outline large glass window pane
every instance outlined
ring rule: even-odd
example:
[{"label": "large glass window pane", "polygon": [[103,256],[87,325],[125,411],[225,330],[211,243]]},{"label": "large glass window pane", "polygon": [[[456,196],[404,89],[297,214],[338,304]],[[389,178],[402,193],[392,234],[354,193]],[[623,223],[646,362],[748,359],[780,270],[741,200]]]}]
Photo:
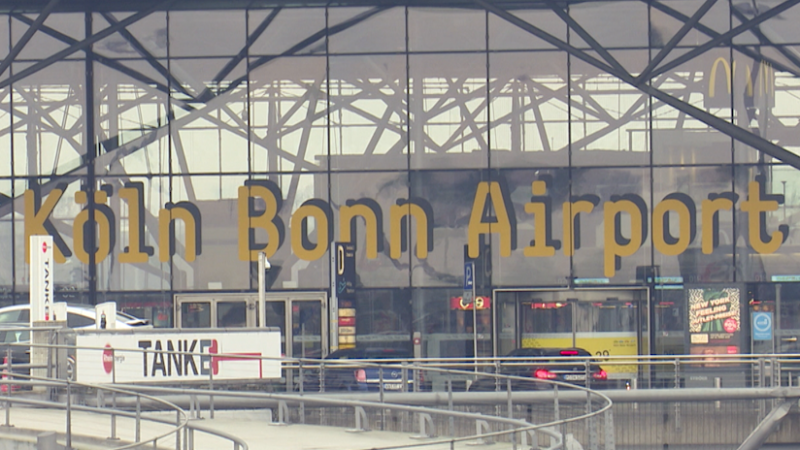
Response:
[{"label": "large glass window pane", "polygon": [[[468,226],[472,212],[476,189],[480,182],[488,180],[487,175],[478,171],[415,171],[410,173],[411,185],[411,197],[426,200],[431,206],[434,217],[428,221],[432,223],[432,245],[425,259],[415,259],[412,268],[412,286],[454,286],[463,276],[463,267],[468,231]],[[491,256],[488,251],[488,240],[484,237],[477,260],[483,263]],[[478,280],[479,285],[483,284],[482,280]]]},{"label": "large glass window pane", "polygon": [[[4,263],[0,265],[0,292],[10,292],[14,284],[14,245],[13,224],[14,214],[10,204],[5,203],[0,208],[0,254],[5,254]],[[0,195],[11,198],[13,197],[11,180],[4,179],[0,181]]]},{"label": "large glass window pane", "polygon": [[[86,150],[84,119],[85,109],[85,64],[81,61],[59,61],[13,84],[13,97],[15,122],[14,127],[14,155],[15,173],[20,176],[49,175],[62,174],[80,166]],[[14,71],[23,69],[30,64],[13,64]]]},{"label": "large glass window pane", "polygon": [[[415,316],[415,329],[422,333],[422,356],[430,358],[463,357],[472,357],[475,353],[475,342],[477,337],[478,356],[492,356],[492,309],[484,304],[484,309],[473,310],[466,306],[462,306],[461,297],[462,291],[455,289],[413,289],[412,300]],[[432,382],[436,391],[438,382],[444,382],[443,378],[433,376]],[[477,329],[473,326],[477,318]],[[444,388],[443,383],[439,388]]]},{"label": "large glass window pane", "polygon": [[[366,287],[407,287],[409,282],[408,264],[409,254],[414,252],[420,245],[419,239],[403,247],[403,234],[408,232],[409,226],[421,227],[420,217],[413,213],[414,221],[404,214],[398,204],[409,201],[408,178],[407,172],[373,172],[356,174],[338,173],[331,175],[331,202],[335,223],[334,228],[337,241],[355,243],[356,253],[356,281],[358,285]],[[419,208],[432,227],[433,218],[427,217],[423,208]]]},{"label": "large glass window pane", "polygon": [[11,100],[12,98],[10,86],[0,90],[0,176],[10,176],[12,173],[12,161],[11,157],[12,139],[13,135],[12,131],[13,123],[15,119],[11,112]]},{"label": "large glass window pane", "polygon": [[500,168],[521,167],[566,166],[569,162],[568,102],[567,83],[567,55],[561,52],[515,53],[494,53],[490,55],[490,77],[498,87],[490,93],[492,134],[491,151],[491,166]]},{"label": "large glass window pane", "polygon": [[[709,198],[730,196],[733,188],[731,166],[723,165],[714,167],[684,167],[654,168],[653,173],[653,203],[658,210],[651,211],[654,246],[654,265],[658,267],[655,276],[674,278],[679,276],[684,283],[733,281],[734,271],[732,250],[734,241],[734,210],[740,209],[740,202],[729,208],[721,208],[713,212],[712,208],[719,208],[724,200],[710,205]],[[657,237],[655,228],[662,230]]]},{"label": "large glass window pane", "polygon": [[222,10],[190,11],[173,11],[169,11],[169,35],[170,55],[174,57],[191,56],[229,56],[236,55],[245,47],[246,35],[245,11],[241,10],[229,11]]},{"label": "large glass window pane", "polygon": [[[80,13],[52,13],[46,19],[42,26],[46,29],[52,30],[66,36],[65,40],[53,36],[49,33],[41,32],[35,32],[18,56],[16,60],[24,60],[43,59],[49,57],[77,42],[86,38],[84,14]],[[11,46],[15,45],[29,29],[30,25],[38,18],[38,14],[28,14],[11,20]],[[84,52],[75,52],[68,56],[69,59],[84,58]],[[105,27],[100,25],[93,28],[95,32]]]},{"label": "large glass window pane", "polygon": [[385,348],[395,348],[410,351],[411,347],[410,333],[411,321],[410,290],[357,290],[356,309],[356,338],[357,346]]},{"label": "large glass window pane", "polygon": [[[572,154],[572,164],[581,166],[634,165],[645,165],[650,162],[648,133],[649,125],[649,98],[638,89],[620,79],[573,57],[570,62],[570,99],[572,103],[571,114],[570,142]],[[635,73],[647,64],[647,51],[619,51],[611,53],[627,70]]]},{"label": "large glass window pane", "polygon": [[[257,9],[250,10],[248,14],[249,26],[251,33],[266,24],[266,28],[250,47],[249,55],[273,55],[282,54],[293,48],[296,54],[322,53],[325,49],[324,34],[314,41],[311,37],[325,31],[326,21],[324,8],[286,8],[276,11],[267,9],[263,10]],[[306,44],[300,48],[296,48],[302,43]]]},{"label": "large glass window pane", "polygon": [[[652,113],[652,121],[653,163],[658,164],[708,164],[729,163],[732,159],[732,141],[730,137],[678,110],[657,100],[653,100]],[[732,120],[731,100],[733,69],[730,62],[730,52],[726,49],[713,49],[686,62],[662,75],[653,81],[653,85],[671,95],[706,111],[728,122]],[[736,68],[744,74],[742,66]]]},{"label": "large glass window pane", "polygon": [[[797,179],[797,169],[786,166],[736,166],[736,191],[739,196],[739,219],[737,223],[738,236],[736,252],[738,281],[770,281],[776,276],[778,281],[782,277],[800,275],[798,264],[800,257],[797,252],[798,237],[793,230],[794,219],[800,202],[797,193],[800,188]],[[760,204],[761,210],[744,211],[743,201],[753,205]]]},{"label": "large glass window pane", "polygon": [[97,291],[140,290],[161,290],[170,288],[170,269],[168,260],[162,262],[161,247],[170,248],[170,242],[162,242],[159,230],[160,211],[166,208],[170,201],[169,179],[165,177],[108,177],[100,179],[101,186],[112,194],[104,204],[98,206],[102,209],[108,208],[112,215],[112,226],[116,241],[109,255],[98,261],[97,270]]},{"label": "large glass window pane", "polygon": [[[637,280],[640,266],[650,266],[651,259],[650,231],[651,227],[650,186],[649,169],[624,168],[610,169],[572,170],[572,196],[584,198],[586,212],[579,212],[580,231],[575,227],[575,243],[580,232],[580,248],[576,246],[572,264],[573,277],[595,282],[608,282],[612,284],[627,284]],[[595,201],[597,205],[592,208],[590,204]]]},{"label": "large glass window pane", "polygon": [[[497,181],[507,187],[508,204],[512,205],[507,214],[512,215],[510,224],[515,228],[516,238],[514,249],[504,251],[502,234],[493,234],[491,240],[491,271],[493,284],[503,286],[566,286],[570,276],[570,253],[566,248],[565,234],[569,238],[570,223],[568,219],[565,226],[563,216],[569,214],[569,204],[565,212],[564,204],[570,200],[570,185],[568,170],[505,170],[500,172]],[[493,205],[496,213],[499,208]]]},{"label": "large glass window pane", "polygon": [[[537,37],[533,34],[493,14],[489,14],[488,18],[489,40],[489,50],[521,50],[544,49],[556,49],[552,45]],[[513,10],[513,15],[559,39],[566,42],[566,25],[550,8],[537,8],[535,4],[531,4],[530,9],[524,9],[525,5]]]},{"label": "large glass window pane", "polygon": [[[400,7],[387,9],[373,15],[377,6],[365,8],[341,8],[331,7],[328,11],[329,27],[343,26],[353,23],[329,37],[329,49],[331,53],[362,53],[385,52],[401,52],[405,50],[405,9]],[[364,20],[364,16],[370,16]]]},{"label": "large glass window pane", "polygon": [[[77,217],[86,206],[75,202],[82,181],[73,178],[58,178],[57,180],[41,179],[15,183],[14,219],[15,223],[14,232],[15,259],[14,264],[18,268],[15,272],[17,291],[27,291],[29,284],[29,274],[27,270],[19,269],[28,267],[28,260],[26,256],[29,246],[26,237],[24,218],[33,212],[26,210],[24,199],[27,191],[29,196],[35,196],[34,191],[38,190],[42,203],[52,199],[57,201],[46,220],[56,232],[53,236],[57,250],[54,254],[55,267],[54,274],[56,289],[67,291],[87,291],[89,282],[88,267],[84,261],[88,261],[87,243],[83,248],[75,248],[75,232],[76,228],[83,235],[83,227],[75,227]],[[39,214],[46,214],[48,210],[43,211],[39,207]]]},{"label": "large glass window pane", "polygon": [[324,164],[328,154],[328,101],[326,97],[326,59],[318,57],[287,57],[274,60],[268,64],[259,66],[250,71],[251,151],[251,170],[258,172],[315,170]]},{"label": "large glass window pane", "polygon": [[[163,58],[167,56],[167,12],[157,11],[150,14],[125,27],[125,33],[115,33],[99,41],[93,45],[92,50],[100,55],[112,58],[135,58],[146,57]],[[107,12],[93,15],[93,26],[96,31],[104,29],[112,24],[126,19],[134,13],[128,12]]]},{"label": "large glass window pane", "polygon": [[483,168],[488,166],[487,99],[486,56],[481,54],[457,54],[431,55],[411,55],[410,60],[410,101],[409,136],[412,168]]},{"label": "large glass window pane", "polygon": [[394,169],[408,169],[407,140],[406,59],[402,56],[342,56],[329,58],[330,82],[328,96],[330,103],[329,119],[331,128],[331,168],[335,170]]},{"label": "large glass window pane", "polygon": [[487,12],[479,10],[459,9],[453,8],[447,9],[425,8],[409,8],[408,15],[409,50],[413,52],[422,51],[473,51],[486,49],[486,18]]},{"label": "large glass window pane", "polygon": [[95,130],[101,151],[95,165],[97,173],[132,174],[166,174],[169,169],[167,131],[167,81],[151,64],[167,67],[166,59],[150,62],[137,59],[119,61],[123,71],[98,63],[94,63],[95,85],[104,95],[95,95]]},{"label": "large glass window pane", "polygon": [[[569,16],[574,20],[603,47],[607,48],[618,47],[645,46],[648,41],[648,6],[643,2],[628,0],[617,0],[615,1],[600,1],[579,3],[569,7]],[[584,42],[576,32],[570,35],[570,44],[582,48],[588,48],[589,44]],[[614,23],[625,24],[625,26],[609,26]]]}]

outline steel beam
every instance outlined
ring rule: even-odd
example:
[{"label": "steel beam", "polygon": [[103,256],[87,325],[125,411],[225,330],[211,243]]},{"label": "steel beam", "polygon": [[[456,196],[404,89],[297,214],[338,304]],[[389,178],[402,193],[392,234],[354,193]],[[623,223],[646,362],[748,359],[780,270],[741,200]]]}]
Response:
[{"label": "steel beam", "polygon": [[[388,6],[380,6],[359,14],[348,20],[329,28],[320,30],[307,38],[299,42],[279,55],[260,57],[250,64],[249,70],[252,70],[268,63],[276,59],[295,54],[317,41],[327,36],[333,35],[345,30],[389,8]],[[220,95],[233,90],[240,84],[248,79],[249,73],[232,81],[228,87],[220,92]]]},{"label": "steel beam", "polygon": [[[576,57],[610,74],[671,106],[676,109],[685,113],[715,129],[770,156],[794,167],[800,170],[800,156],[785,149],[765,139],[670,95],[646,83],[638,84],[636,80],[626,72],[621,72],[589,55],[577,48],[551,35],[505,10],[483,0],[474,0],[477,4],[501,18],[529,32]],[[730,32],[712,40],[721,42],[734,36],[757,24],[754,20],[743,27],[738,27]],[[772,9],[771,17],[793,5],[800,2],[800,0],[790,0],[780,6]],[[766,14],[758,17],[766,21]]]},{"label": "steel beam", "polygon": [[44,7],[38,16],[35,21],[33,21],[20,39],[14,46],[4,60],[0,64],[0,75],[2,75],[9,67],[25,46],[42,25],[49,15],[55,8],[61,0],[50,0],[48,4]]},{"label": "steel beam", "polygon": [[743,33],[798,4],[800,0],[788,0],[747,22],[740,25],[720,35],[665,64],[652,72],[651,78],[667,72],[704,53],[720,44],[731,40],[740,34]]},{"label": "steel beam", "polygon": [[556,4],[554,0],[546,0],[547,3],[556,14],[572,29],[596,52],[610,65],[619,71],[629,73],[612,55],[587,32],[562,8]]},{"label": "steel beam", "polygon": [[[222,68],[214,78],[213,81],[217,83],[221,82],[243,59],[247,57],[249,50],[253,44],[263,33],[274,20],[282,8],[275,8],[270,13],[259,25],[253,33],[248,37],[244,47]],[[212,94],[207,86],[197,98],[202,101],[207,101]]]},{"label": "steel beam", "polygon": [[780,423],[783,418],[787,415],[797,399],[784,400],[781,404],[773,408],[771,412],[762,420],[745,440],[738,448],[738,450],[756,450],[760,449]]},{"label": "steel beam", "polygon": [[[787,66],[776,60],[761,55],[749,48],[742,45],[731,44],[734,49],[758,62],[764,61],[768,62],[777,69],[791,74],[800,78],[800,70]],[[647,0],[642,0],[654,8],[676,19],[684,22],[690,20],[689,17],[657,1]],[[721,34],[699,22],[695,26],[696,29],[706,35],[713,38]]]},{"label": "steel beam", "polygon": [[641,83],[645,80],[649,79],[651,73],[663,60],[680,42],[687,33],[691,30],[716,2],[718,0],[706,0],[704,3],[670,40],[651,60],[647,66],[637,78],[637,84]]},{"label": "steel beam", "polygon": [[[159,73],[173,86],[186,96],[194,98],[189,92],[185,90],[182,83],[159,62],[126,28],[119,30],[120,35],[129,43],[138,54],[142,57]],[[105,12],[101,14],[112,26],[119,22],[111,13]]]},{"label": "steel beam", "polygon": [[[777,51],[798,68],[800,69],[800,58],[787,49],[782,45],[777,45],[770,40],[760,29],[758,26],[750,30],[759,40],[761,44],[769,46]],[[746,18],[742,12],[735,8],[732,8],[731,11],[733,15],[737,17],[740,21],[745,22]],[[796,76],[800,76],[800,75],[795,74]]]},{"label": "steel beam", "polygon": [[130,16],[114,25],[112,25],[69,47],[54,54],[47,58],[24,69],[4,80],[0,81],[0,88],[7,87],[13,83],[42,70],[76,52],[87,49],[93,44],[109,36],[147,16],[161,8],[167,8],[178,0],[166,0],[165,2],[156,4],[144,10]]}]

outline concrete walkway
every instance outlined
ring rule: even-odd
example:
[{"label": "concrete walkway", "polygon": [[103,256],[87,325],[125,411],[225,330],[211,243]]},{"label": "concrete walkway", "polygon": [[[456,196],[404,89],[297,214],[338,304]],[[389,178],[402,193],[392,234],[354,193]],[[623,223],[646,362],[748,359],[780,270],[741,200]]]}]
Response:
[{"label": "concrete walkway", "polygon": [[[342,428],[321,426],[292,424],[283,426],[269,424],[268,411],[251,411],[217,411],[214,419],[192,419],[192,423],[242,438],[251,450],[365,450],[380,449],[441,450],[474,448],[474,441],[456,443],[453,448],[448,444],[433,444],[437,439],[412,439],[412,433],[386,432],[382,431],[350,432]],[[117,417],[116,422],[116,440],[109,439],[112,435],[111,416],[72,411],[72,448],[76,450],[94,450],[118,447],[134,441],[135,431],[135,419]],[[10,411],[11,427],[0,426],[0,439],[11,439],[35,442],[37,434],[47,431],[57,431],[59,444],[65,445],[66,415],[63,410],[40,409],[14,406]],[[193,440],[194,450],[225,450],[234,448],[232,441],[196,431]],[[145,440],[170,431],[175,427],[142,420],[141,437]],[[175,434],[158,439],[157,449],[176,449]],[[155,413],[156,417],[176,419],[176,413]],[[492,450],[501,450],[512,447],[506,443],[491,445]],[[0,423],[5,423],[5,410],[0,409]],[[153,448],[151,444],[142,448]],[[179,448],[184,449],[182,441]]]}]

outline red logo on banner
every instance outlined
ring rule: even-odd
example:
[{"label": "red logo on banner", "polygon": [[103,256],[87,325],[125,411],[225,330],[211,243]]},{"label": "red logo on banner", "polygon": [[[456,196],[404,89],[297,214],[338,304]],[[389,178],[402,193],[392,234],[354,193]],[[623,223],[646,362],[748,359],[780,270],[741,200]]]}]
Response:
[{"label": "red logo on banner", "polygon": [[42,252],[45,253],[47,252],[47,244],[48,243],[44,242],[42,244]]},{"label": "red logo on banner", "polygon": [[110,345],[111,344],[106,344],[102,354],[102,362],[104,370],[109,375],[112,371],[114,363],[114,352]]},{"label": "red logo on banner", "polygon": [[725,331],[729,333],[733,333],[738,330],[738,322],[736,319],[732,318],[727,318],[723,323],[723,327]]}]

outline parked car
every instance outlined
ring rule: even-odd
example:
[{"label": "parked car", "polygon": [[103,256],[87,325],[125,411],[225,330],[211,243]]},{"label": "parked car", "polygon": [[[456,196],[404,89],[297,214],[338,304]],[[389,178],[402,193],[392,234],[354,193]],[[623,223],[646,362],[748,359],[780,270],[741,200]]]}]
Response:
[{"label": "parked car", "polygon": [[[507,359],[502,362],[499,367],[499,374],[527,378],[527,380],[511,380],[512,389],[518,390],[551,389],[554,384],[545,381],[554,381],[561,382],[594,388],[605,388],[607,381],[607,373],[598,364],[590,362],[591,355],[587,350],[580,348],[520,348],[514,350],[507,355]],[[469,391],[481,391],[494,390],[499,386],[495,376],[482,376],[470,385]],[[499,385],[501,390],[505,390],[507,381],[501,379]]]},{"label": "parked car", "polygon": [[[403,374],[400,368],[384,368],[381,375],[381,368],[374,364],[388,363],[400,364],[400,360],[412,359],[412,355],[408,352],[389,348],[355,348],[337,350],[321,360],[319,365],[304,370],[303,380],[303,389],[307,392],[320,391],[320,379],[324,384],[324,391],[378,391],[382,380],[384,391],[401,391],[403,387]],[[411,371],[407,371],[406,381],[409,391],[413,389],[413,377]]]},{"label": "parked car", "polygon": [[[30,329],[30,304],[20,304],[0,308],[0,361],[10,353],[13,370],[13,364],[30,364],[30,358]],[[77,304],[67,304],[67,327],[74,329],[94,328],[96,324],[96,313],[93,306]],[[124,328],[141,327],[148,328],[152,327],[147,320],[135,317],[126,313],[117,311],[116,316],[116,328]],[[27,370],[13,372],[28,373]],[[73,369],[68,368],[68,373]]]}]

